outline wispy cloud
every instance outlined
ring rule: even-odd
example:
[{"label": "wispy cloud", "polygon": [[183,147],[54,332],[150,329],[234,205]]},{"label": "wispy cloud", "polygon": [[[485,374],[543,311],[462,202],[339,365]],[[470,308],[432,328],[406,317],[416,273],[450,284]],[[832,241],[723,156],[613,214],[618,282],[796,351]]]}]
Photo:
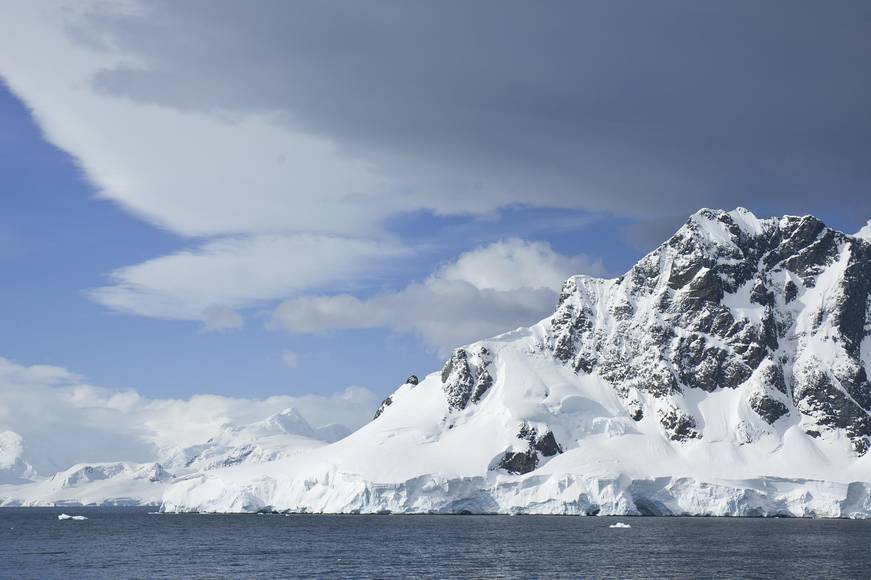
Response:
[{"label": "wispy cloud", "polygon": [[346,284],[374,271],[387,260],[405,254],[404,250],[381,242],[319,235],[273,236],[227,238],[210,241],[192,250],[182,251],[117,270],[110,277],[113,284],[89,291],[89,295],[98,302],[114,310],[154,317],[195,320],[203,320],[206,329],[217,330],[241,326],[243,320],[233,309],[250,307],[266,301],[275,300],[336,283]]},{"label": "wispy cloud", "polygon": [[275,324],[293,332],[319,332],[333,330],[385,327],[395,331],[419,334],[431,345],[443,352],[458,345],[536,322],[551,312],[555,304],[558,289],[568,276],[581,273],[600,274],[605,270],[600,261],[584,256],[564,256],[555,251],[547,243],[508,239],[463,254],[456,260],[443,266],[425,280],[413,283],[399,291],[383,293],[364,300],[351,295],[306,296],[285,301],[276,309],[273,318]]},{"label": "wispy cloud", "polygon": [[284,351],[281,357],[284,365],[289,368],[297,368],[299,365],[299,361],[300,357],[296,352],[292,351]]}]

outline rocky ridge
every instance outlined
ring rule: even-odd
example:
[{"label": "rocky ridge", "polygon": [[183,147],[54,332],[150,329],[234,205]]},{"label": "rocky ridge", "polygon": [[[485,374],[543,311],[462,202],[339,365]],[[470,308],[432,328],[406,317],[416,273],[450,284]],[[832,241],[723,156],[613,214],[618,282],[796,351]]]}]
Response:
[{"label": "rocky ridge", "polygon": [[164,511],[258,511],[375,513],[507,513],[871,517],[870,388],[866,372],[871,360],[871,246],[866,236],[842,234],[812,216],[760,219],[741,208],[733,211],[699,210],[671,237],[622,276],[608,280],[576,275],[565,282],[554,314],[539,323],[455,349],[441,371],[402,385],[381,404],[374,420],[346,438],[293,459],[212,470],[173,484],[164,496]]},{"label": "rocky ridge", "polygon": [[[703,438],[703,432],[679,395],[689,390],[740,389],[747,393],[746,404],[770,426],[789,414],[798,419],[805,433],[816,438],[824,431],[843,430],[860,456],[871,446],[871,387],[866,372],[871,324],[871,243],[833,230],[811,216],[761,220],[742,207],[733,212],[702,210],[693,215],[678,232],[624,275],[610,281],[577,275],[564,283],[555,315],[545,322],[545,337],[536,348],[580,374],[597,374],[613,387],[623,401],[629,416],[636,421],[653,412],[667,436],[676,441]],[[492,384],[491,361],[480,351],[456,350],[442,372],[443,389],[452,409],[463,409],[480,399],[478,383]]]}]

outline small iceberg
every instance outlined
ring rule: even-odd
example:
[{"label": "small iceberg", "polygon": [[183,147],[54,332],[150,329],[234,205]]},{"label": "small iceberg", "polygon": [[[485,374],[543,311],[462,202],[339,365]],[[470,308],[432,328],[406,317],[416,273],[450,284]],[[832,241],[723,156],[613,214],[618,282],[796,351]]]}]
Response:
[{"label": "small iceberg", "polygon": [[631,528],[631,525],[625,523],[619,522],[609,526],[609,528],[614,529],[626,529]]},{"label": "small iceberg", "polygon": [[81,521],[89,519],[86,516],[78,515],[73,516],[63,513],[59,515],[58,516],[58,520],[68,520]]}]

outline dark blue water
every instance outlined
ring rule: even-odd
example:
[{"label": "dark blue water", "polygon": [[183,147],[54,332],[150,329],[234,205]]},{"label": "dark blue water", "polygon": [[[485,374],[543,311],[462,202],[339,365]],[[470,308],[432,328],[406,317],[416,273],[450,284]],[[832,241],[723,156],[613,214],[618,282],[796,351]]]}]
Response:
[{"label": "dark blue water", "polygon": [[[134,508],[0,508],[0,578],[248,578],[453,578],[871,578],[871,521],[771,519],[458,516],[290,516],[148,515],[147,510]],[[62,512],[89,516],[88,521],[58,521],[56,515]],[[608,529],[617,520],[629,522],[632,529]]]}]

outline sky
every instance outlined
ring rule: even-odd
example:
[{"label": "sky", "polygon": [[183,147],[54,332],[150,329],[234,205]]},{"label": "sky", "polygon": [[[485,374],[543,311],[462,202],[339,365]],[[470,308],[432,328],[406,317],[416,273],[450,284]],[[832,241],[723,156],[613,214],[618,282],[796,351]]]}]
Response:
[{"label": "sky", "polygon": [[58,395],[57,372],[80,383],[166,402],[208,393],[249,403],[274,397],[316,397],[318,423],[350,387],[359,408],[345,423],[358,423],[408,375],[435,372],[455,346],[538,321],[552,311],[561,282],[570,275],[618,276],[701,207],[747,207],[761,216],[813,213],[835,228],[855,232],[871,217],[871,4],[866,2],[632,1],[545,2],[360,2],[62,0],[0,1],[0,325],[0,389]]}]

